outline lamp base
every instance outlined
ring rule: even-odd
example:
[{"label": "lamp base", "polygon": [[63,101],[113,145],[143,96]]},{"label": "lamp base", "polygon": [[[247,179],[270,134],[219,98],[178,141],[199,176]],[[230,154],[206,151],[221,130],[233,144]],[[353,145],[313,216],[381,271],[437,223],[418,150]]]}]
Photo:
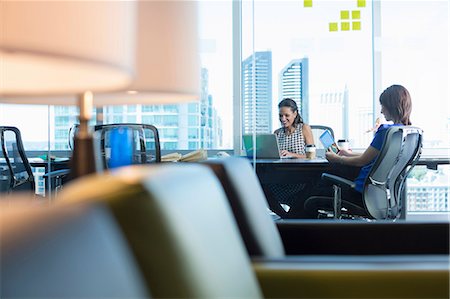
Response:
[{"label": "lamp base", "polygon": [[93,97],[92,92],[88,91],[79,96],[79,107],[80,111],[79,118],[79,128],[74,137],[74,145],[71,162],[71,168],[70,175],[72,179],[97,172],[96,171],[96,163],[94,147],[93,137],[88,128],[88,121],[90,121],[93,102]]},{"label": "lamp base", "polygon": [[74,179],[86,175],[91,174],[96,172],[96,161],[95,157],[94,150],[93,138],[91,134],[84,134],[81,137],[80,134],[76,134],[74,140],[74,147],[70,164],[70,175],[72,179]]}]

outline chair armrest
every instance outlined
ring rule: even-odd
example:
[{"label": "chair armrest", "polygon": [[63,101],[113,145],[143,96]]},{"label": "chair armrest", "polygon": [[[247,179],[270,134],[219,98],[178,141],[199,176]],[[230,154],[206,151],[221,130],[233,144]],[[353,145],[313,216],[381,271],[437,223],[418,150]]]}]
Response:
[{"label": "chair armrest", "polygon": [[298,262],[282,261],[253,261],[253,267],[265,298],[449,298],[449,276],[448,262],[442,262],[442,258],[434,259],[407,258],[406,260],[398,259],[393,260],[382,256],[371,259],[361,260],[356,256],[354,260],[350,257],[332,260],[328,259],[321,261],[317,258],[307,259]]},{"label": "chair armrest", "polygon": [[60,169],[62,170],[57,170],[46,173],[43,175],[44,179],[49,179],[56,178],[68,175],[70,173],[70,169]]},{"label": "chair armrest", "polygon": [[344,178],[334,175],[326,173],[323,173],[321,177],[322,179],[323,180],[329,182],[342,188],[354,189],[356,185],[354,182]]}]

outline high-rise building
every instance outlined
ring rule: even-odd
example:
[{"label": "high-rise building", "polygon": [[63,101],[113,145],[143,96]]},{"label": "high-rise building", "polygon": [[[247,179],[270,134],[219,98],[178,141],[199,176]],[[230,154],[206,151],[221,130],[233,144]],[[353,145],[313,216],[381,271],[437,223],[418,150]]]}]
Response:
[{"label": "high-rise building", "polygon": [[345,124],[344,113],[345,99],[349,97],[346,96],[346,90],[342,91],[334,91],[322,93],[320,94],[319,105],[317,105],[318,113],[314,113],[314,121],[309,124],[316,125],[324,125],[333,128],[334,133],[336,138],[348,138],[344,136],[344,130]]},{"label": "high-rise building", "polygon": [[272,108],[272,54],[269,50],[262,52],[257,52],[246,59],[242,63],[242,130],[244,134],[253,133],[269,133],[272,129],[272,118],[271,114]]},{"label": "high-rise building", "polygon": [[446,184],[438,184],[435,183],[431,184],[408,184],[407,199],[408,211],[416,211],[420,212],[429,211],[450,211],[450,200],[449,196],[450,192],[450,187]]},{"label": "high-rise building", "polygon": [[286,98],[290,98],[296,101],[300,114],[303,119],[306,123],[309,123],[309,94],[308,71],[308,58],[304,58],[302,59],[296,59],[289,62],[281,71],[279,75],[279,90],[280,100]]},{"label": "high-rise building", "polygon": [[[208,70],[204,68],[201,71],[201,93],[199,102],[184,104],[162,105],[142,105],[108,106],[103,108],[100,119],[105,123],[141,123],[154,125],[158,128],[162,150],[175,150],[179,149],[186,150],[218,148],[222,145],[222,127],[220,117],[213,105],[213,96],[209,94],[208,86],[209,82]],[[76,107],[66,107],[54,106],[51,113],[53,113],[54,125],[52,132],[54,132],[54,148],[58,150],[65,150],[69,149],[68,143],[69,133],[69,129],[73,124],[77,123],[77,118],[78,112]]]}]

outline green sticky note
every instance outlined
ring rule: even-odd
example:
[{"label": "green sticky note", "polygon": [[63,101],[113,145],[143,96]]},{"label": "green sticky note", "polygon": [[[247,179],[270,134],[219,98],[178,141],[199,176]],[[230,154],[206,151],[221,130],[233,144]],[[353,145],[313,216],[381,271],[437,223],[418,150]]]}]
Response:
[{"label": "green sticky note", "polygon": [[346,19],[345,20],[349,19],[349,11],[341,11],[340,14],[342,20]]},{"label": "green sticky note", "polygon": [[337,31],[338,31],[338,23],[329,23],[329,30],[330,32]]},{"label": "green sticky note", "polygon": [[304,7],[312,7],[313,5],[313,1],[311,0],[304,0]]},{"label": "green sticky note", "polygon": [[350,29],[350,23],[348,22],[341,22],[341,31],[349,31]]},{"label": "green sticky note", "polygon": [[357,0],[357,7],[365,7],[366,5],[366,1],[364,0]]},{"label": "green sticky note", "polygon": [[360,19],[360,11],[358,10],[354,10],[356,11],[352,11],[352,19]]},{"label": "green sticky note", "polygon": [[361,22],[357,21],[353,22],[352,23],[352,30],[361,30]]}]

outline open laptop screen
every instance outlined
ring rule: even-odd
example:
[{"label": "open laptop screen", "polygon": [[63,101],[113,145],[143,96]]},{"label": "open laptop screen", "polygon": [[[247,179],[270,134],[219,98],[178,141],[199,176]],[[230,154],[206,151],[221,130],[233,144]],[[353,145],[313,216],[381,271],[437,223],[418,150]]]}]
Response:
[{"label": "open laptop screen", "polygon": [[[277,139],[275,134],[256,134],[256,159],[281,159],[280,155]],[[253,150],[253,134],[244,134],[243,137],[244,149],[245,147],[247,157],[252,158],[254,153]]]}]

